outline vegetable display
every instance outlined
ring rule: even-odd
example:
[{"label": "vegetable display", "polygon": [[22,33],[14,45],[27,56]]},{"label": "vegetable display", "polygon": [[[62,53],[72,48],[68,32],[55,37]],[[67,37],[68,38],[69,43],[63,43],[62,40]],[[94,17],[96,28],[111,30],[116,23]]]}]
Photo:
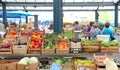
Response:
[{"label": "vegetable display", "polygon": [[22,64],[26,65],[30,64],[39,63],[39,62],[38,58],[34,57],[28,58],[30,57],[25,57],[21,59],[18,63],[18,64]]},{"label": "vegetable display", "polygon": [[42,34],[38,31],[36,31],[32,33],[31,41],[29,45],[30,45],[30,48],[40,48],[42,46],[43,40],[43,34]]},{"label": "vegetable display", "polygon": [[55,39],[57,35],[57,33],[52,33],[54,34],[46,34],[45,39],[43,44],[43,48],[46,49],[50,49],[54,47],[55,43]]},{"label": "vegetable display", "polygon": [[53,62],[55,62],[57,64],[61,64],[70,63],[72,61],[70,59],[58,57],[53,57],[52,60],[53,58]]}]

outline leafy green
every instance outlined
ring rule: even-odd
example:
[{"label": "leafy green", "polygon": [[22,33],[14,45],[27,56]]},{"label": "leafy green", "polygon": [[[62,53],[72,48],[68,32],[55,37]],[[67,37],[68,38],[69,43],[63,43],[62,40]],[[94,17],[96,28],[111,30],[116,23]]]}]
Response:
[{"label": "leafy green", "polygon": [[45,39],[43,45],[45,49],[48,49],[53,48],[56,42],[55,39],[57,35],[57,33],[52,33],[54,34],[47,34],[45,35]]}]

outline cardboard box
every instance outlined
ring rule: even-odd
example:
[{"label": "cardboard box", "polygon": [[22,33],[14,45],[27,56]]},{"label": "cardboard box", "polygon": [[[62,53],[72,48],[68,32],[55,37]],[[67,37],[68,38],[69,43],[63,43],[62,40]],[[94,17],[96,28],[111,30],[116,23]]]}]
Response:
[{"label": "cardboard box", "polygon": [[38,65],[37,63],[33,64],[25,65],[21,64],[17,64],[17,70],[39,70]]}]

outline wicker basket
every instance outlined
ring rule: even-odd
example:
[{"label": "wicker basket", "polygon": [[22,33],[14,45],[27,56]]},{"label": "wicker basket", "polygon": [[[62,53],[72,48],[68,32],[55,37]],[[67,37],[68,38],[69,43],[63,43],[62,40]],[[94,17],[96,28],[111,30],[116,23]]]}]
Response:
[{"label": "wicker basket", "polygon": [[28,46],[26,45],[14,45],[13,48],[13,54],[27,54],[27,50]]}]

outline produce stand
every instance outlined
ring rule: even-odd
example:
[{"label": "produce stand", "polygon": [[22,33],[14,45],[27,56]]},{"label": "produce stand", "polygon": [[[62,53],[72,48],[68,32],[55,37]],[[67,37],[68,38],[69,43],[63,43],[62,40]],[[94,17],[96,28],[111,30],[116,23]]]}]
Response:
[{"label": "produce stand", "polygon": [[[75,36],[70,34],[72,33],[62,34],[61,35],[56,33],[48,34],[43,31],[32,29],[33,30],[22,29],[21,27],[20,33],[16,33],[12,35],[9,35],[9,34],[4,38],[6,39],[1,40],[0,49],[0,53],[1,63],[4,62],[2,65],[0,63],[0,67],[3,66],[3,70],[11,70],[9,69],[15,70],[38,70],[39,67],[39,70],[50,70],[54,63],[59,64],[58,66],[61,66],[61,70],[85,70],[83,69],[95,70],[101,66],[106,66],[102,63],[98,63],[98,61],[96,60],[94,60],[94,53],[103,54],[107,53],[109,57],[115,54],[115,52],[114,51],[110,51],[114,49],[119,56],[118,48],[119,49],[118,45],[114,45],[115,41],[112,43],[109,42],[109,47],[106,47],[106,44],[102,43],[101,41],[93,40],[84,40],[80,39],[80,37],[72,37]],[[30,64],[30,62],[35,62],[30,60],[30,58],[34,57],[37,58],[41,61],[37,64],[33,64],[35,63]],[[22,60],[23,59],[20,59],[25,57],[29,59],[29,62],[28,60],[27,64],[20,64],[20,61],[27,61],[26,59]],[[5,60],[9,59],[8,58],[12,59],[12,58],[17,59],[19,60],[14,62],[8,61],[2,61],[3,59]],[[71,59],[71,62],[65,63],[67,62],[66,58]],[[80,35],[79,32],[82,33],[82,31],[74,31],[78,33],[78,36]],[[76,64],[74,58],[76,58],[77,59]],[[81,59],[81,57],[85,58],[87,59]],[[54,58],[59,58],[56,60],[54,60]],[[104,48],[106,52],[104,52]],[[39,64],[40,62],[41,64],[41,65]],[[10,47],[9,45],[10,42]],[[2,50],[2,54],[1,52]],[[112,49],[111,47],[112,46]],[[111,52],[108,52],[109,51]],[[16,66],[16,69],[15,68]],[[13,68],[15,69],[12,69]]]}]

